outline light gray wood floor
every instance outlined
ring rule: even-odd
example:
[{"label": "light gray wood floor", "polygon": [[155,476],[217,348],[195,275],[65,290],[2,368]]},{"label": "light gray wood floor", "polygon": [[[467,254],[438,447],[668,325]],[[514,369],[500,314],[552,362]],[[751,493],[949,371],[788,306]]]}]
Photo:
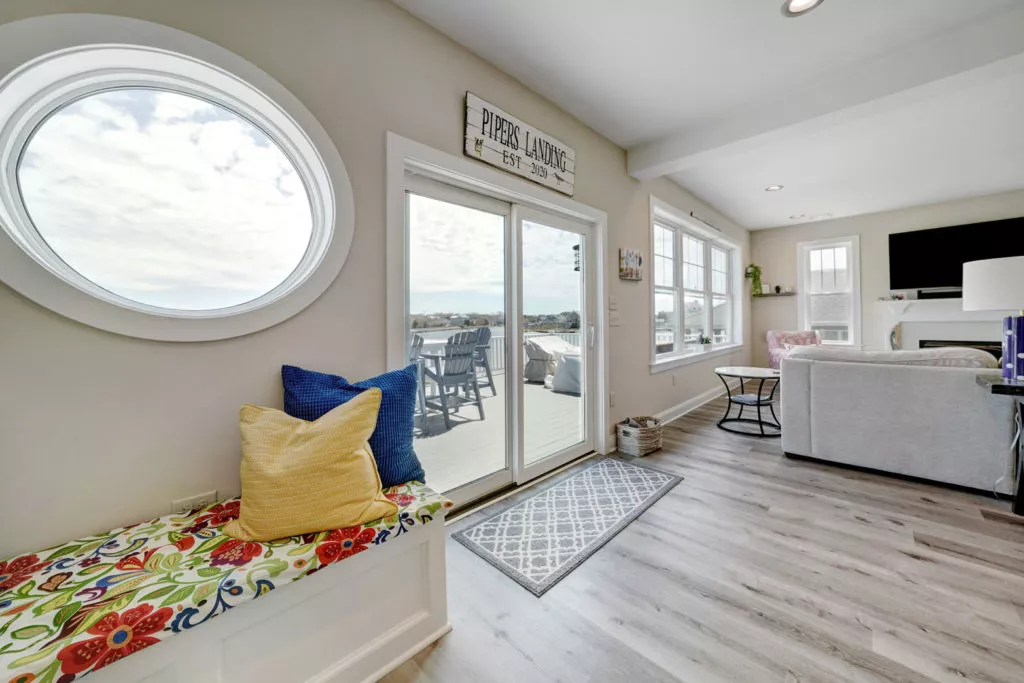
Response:
[{"label": "light gray wood floor", "polygon": [[[783,458],[779,442],[727,434],[713,425],[725,405],[718,400],[666,427],[664,451],[644,458],[644,463],[686,477],[682,483],[539,600],[454,541],[448,541],[448,588],[452,632],[384,679],[387,683],[684,681],[696,683],[753,682],[895,681],[913,683],[1024,682],[1024,519],[1011,516],[1005,503],[948,489]],[[450,527],[449,532],[475,521],[469,517]]]}]

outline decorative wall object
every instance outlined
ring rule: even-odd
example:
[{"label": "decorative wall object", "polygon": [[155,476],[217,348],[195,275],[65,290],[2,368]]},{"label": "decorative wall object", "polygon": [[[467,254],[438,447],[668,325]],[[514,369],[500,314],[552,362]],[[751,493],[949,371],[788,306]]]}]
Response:
[{"label": "decorative wall object", "polygon": [[639,281],[643,280],[642,263],[643,261],[641,251],[633,249],[619,249],[619,278],[624,280]]},{"label": "decorative wall object", "polygon": [[575,168],[575,150],[472,94],[467,91],[466,96],[464,154],[525,178],[570,196],[574,194]]}]

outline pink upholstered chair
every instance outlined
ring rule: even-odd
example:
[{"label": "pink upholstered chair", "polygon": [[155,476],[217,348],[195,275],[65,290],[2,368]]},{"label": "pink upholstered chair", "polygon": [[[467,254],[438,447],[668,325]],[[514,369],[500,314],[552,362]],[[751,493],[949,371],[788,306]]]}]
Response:
[{"label": "pink upholstered chair", "polygon": [[820,332],[814,331],[781,331],[773,330],[767,332],[767,339],[769,354],[770,367],[774,369],[781,369],[781,360],[788,355],[792,346],[799,346],[810,345],[821,346],[821,339]]}]

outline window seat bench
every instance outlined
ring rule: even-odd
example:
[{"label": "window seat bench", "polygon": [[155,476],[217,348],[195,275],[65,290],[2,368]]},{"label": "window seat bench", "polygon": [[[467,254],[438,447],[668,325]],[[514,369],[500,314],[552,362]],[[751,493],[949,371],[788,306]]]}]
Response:
[{"label": "window seat bench", "polygon": [[261,543],[240,542],[221,533],[221,529],[238,515],[239,499],[219,503],[185,516],[171,515],[0,562],[0,682],[68,683],[88,675],[97,683],[202,683],[330,681],[373,681],[448,631],[445,582],[444,517],[452,503],[422,484],[413,482],[384,490],[400,508],[398,514],[360,526]]}]

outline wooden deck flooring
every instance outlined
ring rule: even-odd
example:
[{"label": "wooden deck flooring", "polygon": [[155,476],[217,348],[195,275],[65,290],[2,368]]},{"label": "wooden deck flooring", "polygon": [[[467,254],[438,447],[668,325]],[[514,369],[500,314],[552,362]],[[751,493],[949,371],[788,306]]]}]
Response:
[{"label": "wooden deck flooring", "polygon": [[[388,683],[685,681],[695,683],[746,682],[791,682],[1010,683],[1024,681],[1024,519],[1010,515],[1006,504],[971,494],[782,457],[779,441],[728,434],[713,426],[725,406],[718,400],[673,423],[666,429],[664,450],[644,459],[644,463],[686,477],[677,487],[539,600],[457,543],[448,541],[448,587],[452,632],[384,679]],[[497,510],[493,507],[450,526],[451,531]],[[500,503],[509,505],[534,492],[525,490]]]},{"label": "wooden deck flooring", "polygon": [[[485,420],[481,421],[476,405],[463,405],[458,415],[453,416],[453,429],[445,431],[443,416],[432,412],[428,424],[427,437],[420,433],[420,417],[416,418],[416,435],[414,447],[424,467],[430,487],[442,492],[477,479],[506,467],[505,406],[505,374],[499,374],[494,376],[497,396],[492,396],[489,388],[482,388]],[[582,398],[574,396],[554,393],[540,385],[528,384],[524,388],[525,456],[528,464],[580,442],[582,425]]]}]

